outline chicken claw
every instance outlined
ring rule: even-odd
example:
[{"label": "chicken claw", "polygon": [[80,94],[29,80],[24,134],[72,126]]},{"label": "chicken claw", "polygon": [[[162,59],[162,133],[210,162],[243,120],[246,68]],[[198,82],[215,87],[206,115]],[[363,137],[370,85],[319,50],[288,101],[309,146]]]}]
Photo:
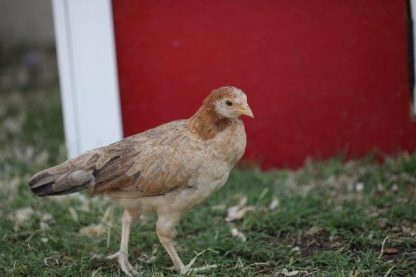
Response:
[{"label": "chicken claw", "polygon": [[113,259],[117,258],[117,260],[123,272],[127,275],[131,277],[136,276],[140,275],[139,274],[129,262],[126,254],[119,251],[107,257],[107,259]]}]

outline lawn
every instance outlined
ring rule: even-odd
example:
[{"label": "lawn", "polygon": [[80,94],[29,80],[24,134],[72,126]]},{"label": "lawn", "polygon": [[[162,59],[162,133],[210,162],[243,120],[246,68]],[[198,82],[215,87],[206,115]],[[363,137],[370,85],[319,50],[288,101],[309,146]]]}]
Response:
[{"label": "lawn", "polygon": [[[178,228],[177,248],[185,264],[199,254],[194,266],[214,265],[218,266],[203,274],[210,276],[416,276],[416,155],[401,154],[387,159],[383,164],[376,164],[371,157],[362,160],[345,162],[338,158],[322,161],[308,161],[303,168],[295,171],[282,169],[264,172],[256,168],[241,168],[234,170],[226,185],[184,218]],[[61,197],[42,199],[34,197],[29,190],[27,183],[32,174],[65,159],[62,119],[57,89],[45,91],[29,91],[25,93],[0,93],[0,276],[99,276],[122,275],[116,262],[105,260],[106,256],[118,250],[121,230],[120,217],[122,209],[103,198],[90,198],[82,193]],[[154,216],[146,216],[134,227],[130,244],[130,262],[145,276],[173,276],[170,259],[159,243],[154,232]]]}]

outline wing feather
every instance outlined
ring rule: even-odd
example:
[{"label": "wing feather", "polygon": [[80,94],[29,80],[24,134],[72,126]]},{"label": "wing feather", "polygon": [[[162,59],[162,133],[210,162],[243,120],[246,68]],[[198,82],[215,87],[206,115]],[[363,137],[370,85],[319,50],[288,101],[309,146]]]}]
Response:
[{"label": "wing feather", "polygon": [[203,155],[204,148],[199,145],[195,137],[187,131],[185,121],[177,121],[159,127],[129,138],[120,142],[101,149],[95,154],[96,158],[93,171],[96,172],[94,192],[98,193],[109,192],[113,195],[119,194],[125,196],[125,192],[133,193],[132,195],[148,196],[161,195],[182,187],[186,187],[190,185],[190,179],[196,172],[203,162]]}]

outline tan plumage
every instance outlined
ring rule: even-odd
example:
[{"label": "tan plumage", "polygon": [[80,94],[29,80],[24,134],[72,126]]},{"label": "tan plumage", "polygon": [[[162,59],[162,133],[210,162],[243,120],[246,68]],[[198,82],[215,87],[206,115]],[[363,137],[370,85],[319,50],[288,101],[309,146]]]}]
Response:
[{"label": "tan plumage", "polygon": [[35,194],[41,196],[66,194],[85,189],[94,194],[106,194],[118,202],[124,207],[122,239],[120,251],[109,258],[117,258],[122,270],[129,275],[137,273],[129,263],[127,259],[128,239],[132,222],[144,212],[155,212],[158,216],[156,231],[161,242],[170,256],[176,268],[183,274],[189,270],[182,262],[172,244],[175,227],[184,212],[202,201],[225,183],[232,168],[244,153],[246,142],[244,127],[239,115],[252,115],[245,94],[235,87],[223,87],[213,91],[207,98],[199,110],[189,119],[170,122],[104,147],[92,150],[78,157],[51,168],[43,170],[31,178],[30,187]]}]

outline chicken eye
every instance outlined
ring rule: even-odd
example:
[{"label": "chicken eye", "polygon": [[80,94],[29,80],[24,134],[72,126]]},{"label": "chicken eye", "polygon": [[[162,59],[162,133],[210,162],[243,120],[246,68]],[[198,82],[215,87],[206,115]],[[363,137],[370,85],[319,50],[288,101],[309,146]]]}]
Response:
[{"label": "chicken eye", "polygon": [[226,105],[228,106],[232,106],[233,104],[230,100],[226,100]]}]

